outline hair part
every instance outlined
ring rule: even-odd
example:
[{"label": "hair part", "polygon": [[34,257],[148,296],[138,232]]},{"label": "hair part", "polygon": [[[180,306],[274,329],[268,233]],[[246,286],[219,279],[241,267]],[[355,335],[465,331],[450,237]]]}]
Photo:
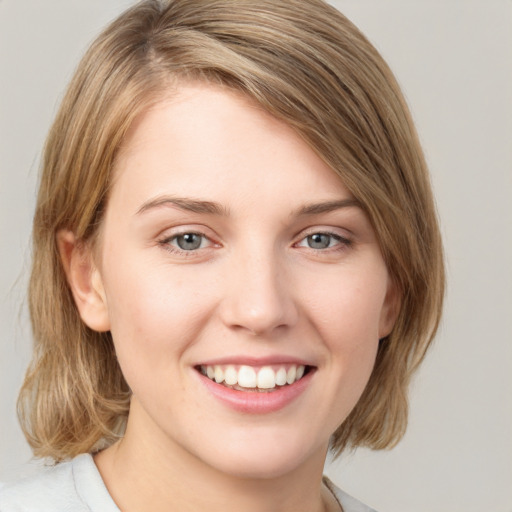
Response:
[{"label": "hair part", "polygon": [[94,42],[75,73],[47,139],[33,229],[33,264],[29,290],[29,304],[34,337],[34,353],[17,405],[23,430],[36,455],[60,460],[107,446],[122,434],[128,413],[131,393],[117,362],[110,333],[99,333],[88,328],[79,317],[58,253],[56,234],[61,229],[71,230],[82,243],[93,243],[105,211],[117,155],[135,118],[188,80],[200,80],[237,90],[256,101],[264,109],[293,128],[341,178],[367,213],[377,234],[383,257],[400,296],[400,311],[392,333],[381,341],[373,373],[356,407],[333,435],[332,448],[337,455],[347,447],[367,446],[378,450],[395,445],[403,435],[407,424],[407,390],[410,378],[423,359],[439,325],[444,289],[444,272],[442,246],[426,163],[406,104],[396,80],[379,53],[349,20],[322,0],[204,0],[144,0],[122,14]]}]

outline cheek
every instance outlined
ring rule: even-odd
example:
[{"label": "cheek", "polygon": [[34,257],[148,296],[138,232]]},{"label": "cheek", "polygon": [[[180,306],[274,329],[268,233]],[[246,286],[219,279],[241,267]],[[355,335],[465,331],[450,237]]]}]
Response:
[{"label": "cheek", "polygon": [[[199,332],[207,321],[214,302],[214,298],[204,284],[200,288],[201,278],[191,280],[187,274],[169,266],[138,262],[126,258],[124,262],[111,266],[105,286],[112,335],[120,364],[128,381],[132,378],[138,378],[134,373],[173,369],[179,371],[179,356],[197,339]],[[135,273],[129,269],[146,269]]]},{"label": "cheek", "polygon": [[[349,408],[353,406],[362,392],[372,372],[379,344],[379,327],[387,290],[387,272],[377,266],[377,271],[353,272],[340,272],[336,279],[332,278],[327,286],[322,286],[323,292],[311,295],[307,304],[310,320],[325,346],[332,378],[336,380],[336,388],[346,397]],[[309,290],[320,289],[309,286]]]},{"label": "cheek", "polygon": [[387,275],[382,273],[375,275],[358,272],[348,272],[332,278],[322,287],[307,286],[308,291],[316,290],[308,299],[307,305],[310,315],[318,330],[325,333],[328,340],[335,345],[354,345],[354,350],[364,344],[365,340],[378,341],[381,316],[384,309],[387,286]]}]

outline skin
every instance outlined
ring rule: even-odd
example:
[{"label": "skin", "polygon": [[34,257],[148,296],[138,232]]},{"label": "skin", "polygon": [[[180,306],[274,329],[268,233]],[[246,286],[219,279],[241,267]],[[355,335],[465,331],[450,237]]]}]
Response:
[{"label": "skin", "polygon": [[[379,339],[391,332],[395,317],[396,294],[368,218],[334,172],[288,127],[239,94],[206,84],[185,84],[139,118],[130,131],[116,163],[115,178],[96,251],[80,246],[71,232],[60,232],[59,242],[70,285],[83,320],[93,329],[111,331],[122,372],[134,393],[125,438],[94,458],[113,498],[124,512],[190,510],[299,511],[337,510],[337,506],[322,487],[321,478],[330,436],[348,415],[362,393],[373,368]],[[284,408],[268,414],[245,414],[227,407],[205,388],[195,367],[203,362],[225,357],[275,357],[304,359],[314,370],[305,390]],[[179,250],[177,235],[200,233],[201,247],[192,251]],[[310,246],[314,232],[327,234],[327,247]]]}]

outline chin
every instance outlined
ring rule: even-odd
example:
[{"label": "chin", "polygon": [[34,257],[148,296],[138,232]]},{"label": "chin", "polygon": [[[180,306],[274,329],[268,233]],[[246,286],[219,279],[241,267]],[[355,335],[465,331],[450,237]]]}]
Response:
[{"label": "chin", "polygon": [[275,455],[264,460],[261,457],[256,460],[252,459],[239,460],[227,460],[223,461],[222,466],[218,467],[224,474],[246,480],[267,480],[280,478],[292,473],[301,465],[296,456],[294,460]]},{"label": "chin", "polygon": [[300,470],[303,465],[309,465],[316,460],[319,468],[323,468],[327,450],[327,442],[322,446],[316,448],[303,442],[290,442],[289,435],[286,442],[272,442],[264,440],[258,436],[249,441],[242,444],[233,442],[228,447],[223,449],[219,446],[219,450],[211,459],[211,465],[221,472],[238,478],[255,480],[280,478]]}]

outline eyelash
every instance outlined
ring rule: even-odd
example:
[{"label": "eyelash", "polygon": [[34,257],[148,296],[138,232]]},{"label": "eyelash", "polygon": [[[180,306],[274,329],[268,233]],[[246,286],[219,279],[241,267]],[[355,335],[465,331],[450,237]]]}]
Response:
[{"label": "eyelash", "polygon": [[[329,253],[333,251],[342,251],[348,249],[352,244],[352,240],[349,239],[337,233],[328,231],[312,231],[304,235],[299,242],[293,245],[300,247],[303,247],[316,253]],[[317,248],[300,245],[304,242],[307,243],[307,239],[316,235],[325,236],[330,237],[330,241],[329,246],[321,249]],[[336,242],[334,245],[330,245],[333,240]]]},{"label": "eyelash", "polygon": [[199,247],[195,249],[188,250],[180,248],[171,244],[180,238],[189,235],[193,235],[201,237],[201,241],[200,243],[202,246],[204,241],[208,241],[211,246],[216,244],[212,240],[202,233],[194,231],[182,231],[184,232],[177,233],[158,241],[159,245],[169,252],[187,257],[193,256],[200,249],[204,249],[207,247]]},{"label": "eyelash", "polygon": [[[158,241],[159,245],[169,252],[187,257],[191,257],[197,254],[200,249],[208,249],[216,244],[203,233],[194,231],[184,231],[164,238]],[[351,240],[336,233],[327,231],[313,231],[304,235],[299,241],[294,244],[294,247],[304,247],[308,250],[318,253],[329,253],[335,251],[344,251],[352,245]],[[180,248],[172,244],[177,241],[180,237],[184,237],[188,235],[197,236],[201,237],[200,247],[188,250]],[[301,245],[304,241],[306,244],[309,238],[316,235],[325,236],[330,237],[329,246],[324,248],[317,248]],[[207,247],[201,247],[206,240],[211,244]],[[333,239],[337,243],[330,245]]]}]

